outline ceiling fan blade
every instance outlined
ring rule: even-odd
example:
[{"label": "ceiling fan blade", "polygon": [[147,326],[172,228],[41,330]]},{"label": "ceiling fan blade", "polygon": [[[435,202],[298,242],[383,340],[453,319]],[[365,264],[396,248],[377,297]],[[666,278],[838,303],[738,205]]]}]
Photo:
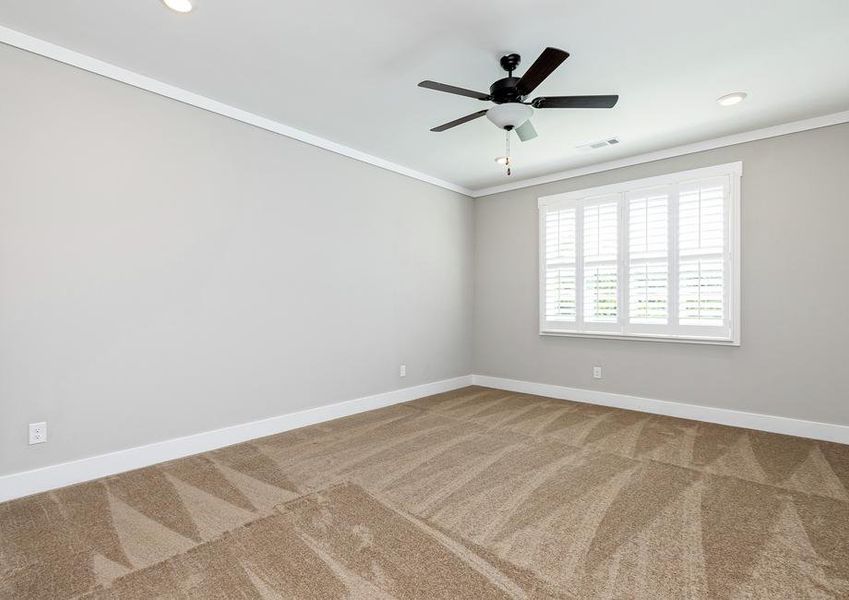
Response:
[{"label": "ceiling fan blade", "polygon": [[460,118],[433,128],[429,131],[436,132],[441,132],[454,127],[478,118],[489,112],[485,109]]},{"label": "ceiling fan blade", "polygon": [[516,132],[519,139],[523,142],[533,139],[538,135],[533,125],[529,119],[527,121],[515,129]]},{"label": "ceiling fan blade", "polygon": [[535,108],[612,108],[618,101],[619,95],[597,95],[595,96],[569,96],[539,97],[533,100],[530,104]]},{"label": "ceiling fan blade", "polygon": [[569,57],[569,53],[560,49],[548,47],[541,54],[521,78],[517,85],[518,89],[523,96],[529,94],[557,68],[561,64]]},{"label": "ceiling fan blade", "polygon": [[449,93],[486,101],[491,99],[490,95],[475,91],[427,80],[419,82],[418,86],[425,88]]}]

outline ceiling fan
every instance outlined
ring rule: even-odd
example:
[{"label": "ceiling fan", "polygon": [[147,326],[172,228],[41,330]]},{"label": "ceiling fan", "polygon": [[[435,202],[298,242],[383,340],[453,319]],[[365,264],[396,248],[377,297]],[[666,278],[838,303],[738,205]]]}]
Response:
[{"label": "ceiling fan", "polygon": [[520,65],[521,56],[515,53],[507,54],[500,59],[501,66],[509,75],[492,83],[489,94],[427,80],[418,83],[419,87],[465,96],[483,101],[492,102],[496,105],[438,126],[431,129],[432,132],[442,132],[486,115],[488,119],[500,128],[508,131],[515,130],[519,138],[523,142],[534,138],[538,135],[530,120],[534,109],[559,108],[612,108],[618,101],[618,95],[568,96],[542,96],[526,102],[526,98],[561,64],[569,57],[569,53],[560,49],[547,47],[521,78],[513,76],[513,71]]}]

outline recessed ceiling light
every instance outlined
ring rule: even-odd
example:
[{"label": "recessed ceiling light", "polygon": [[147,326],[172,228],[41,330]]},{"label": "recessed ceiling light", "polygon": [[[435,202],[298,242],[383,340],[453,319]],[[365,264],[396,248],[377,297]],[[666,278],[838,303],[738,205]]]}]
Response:
[{"label": "recessed ceiling light", "polygon": [[743,101],[747,96],[746,92],[736,92],[724,95],[717,99],[718,103],[723,106],[730,106],[735,105]]},{"label": "recessed ceiling light", "polygon": [[193,9],[193,4],[192,0],[163,0],[164,4],[169,8],[176,12],[183,13],[190,13]]}]

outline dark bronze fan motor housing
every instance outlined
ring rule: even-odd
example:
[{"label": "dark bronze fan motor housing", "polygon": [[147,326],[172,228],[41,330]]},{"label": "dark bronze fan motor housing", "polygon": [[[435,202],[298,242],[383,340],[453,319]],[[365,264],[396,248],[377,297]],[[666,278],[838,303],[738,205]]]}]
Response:
[{"label": "dark bronze fan motor housing", "polygon": [[490,87],[490,94],[492,102],[498,104],[521,101],[523,98],[517,87],[520,78],[512,76],[513,71],[517,68],[521,61],[520,54],[512,53],[501,57],[500,62],[503,69],[509,73],[508,77],[499,80],[493,83]]}]

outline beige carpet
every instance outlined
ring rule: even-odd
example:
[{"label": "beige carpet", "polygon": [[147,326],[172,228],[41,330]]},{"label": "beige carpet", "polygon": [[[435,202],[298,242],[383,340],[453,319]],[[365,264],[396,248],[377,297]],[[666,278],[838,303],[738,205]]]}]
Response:
[{"label": "beige carpet", "polygon": [[297,598],[451,598],[849,598],[849,447],[835,444],[472,387],[0,505],[0,598],[16,599]]}]

